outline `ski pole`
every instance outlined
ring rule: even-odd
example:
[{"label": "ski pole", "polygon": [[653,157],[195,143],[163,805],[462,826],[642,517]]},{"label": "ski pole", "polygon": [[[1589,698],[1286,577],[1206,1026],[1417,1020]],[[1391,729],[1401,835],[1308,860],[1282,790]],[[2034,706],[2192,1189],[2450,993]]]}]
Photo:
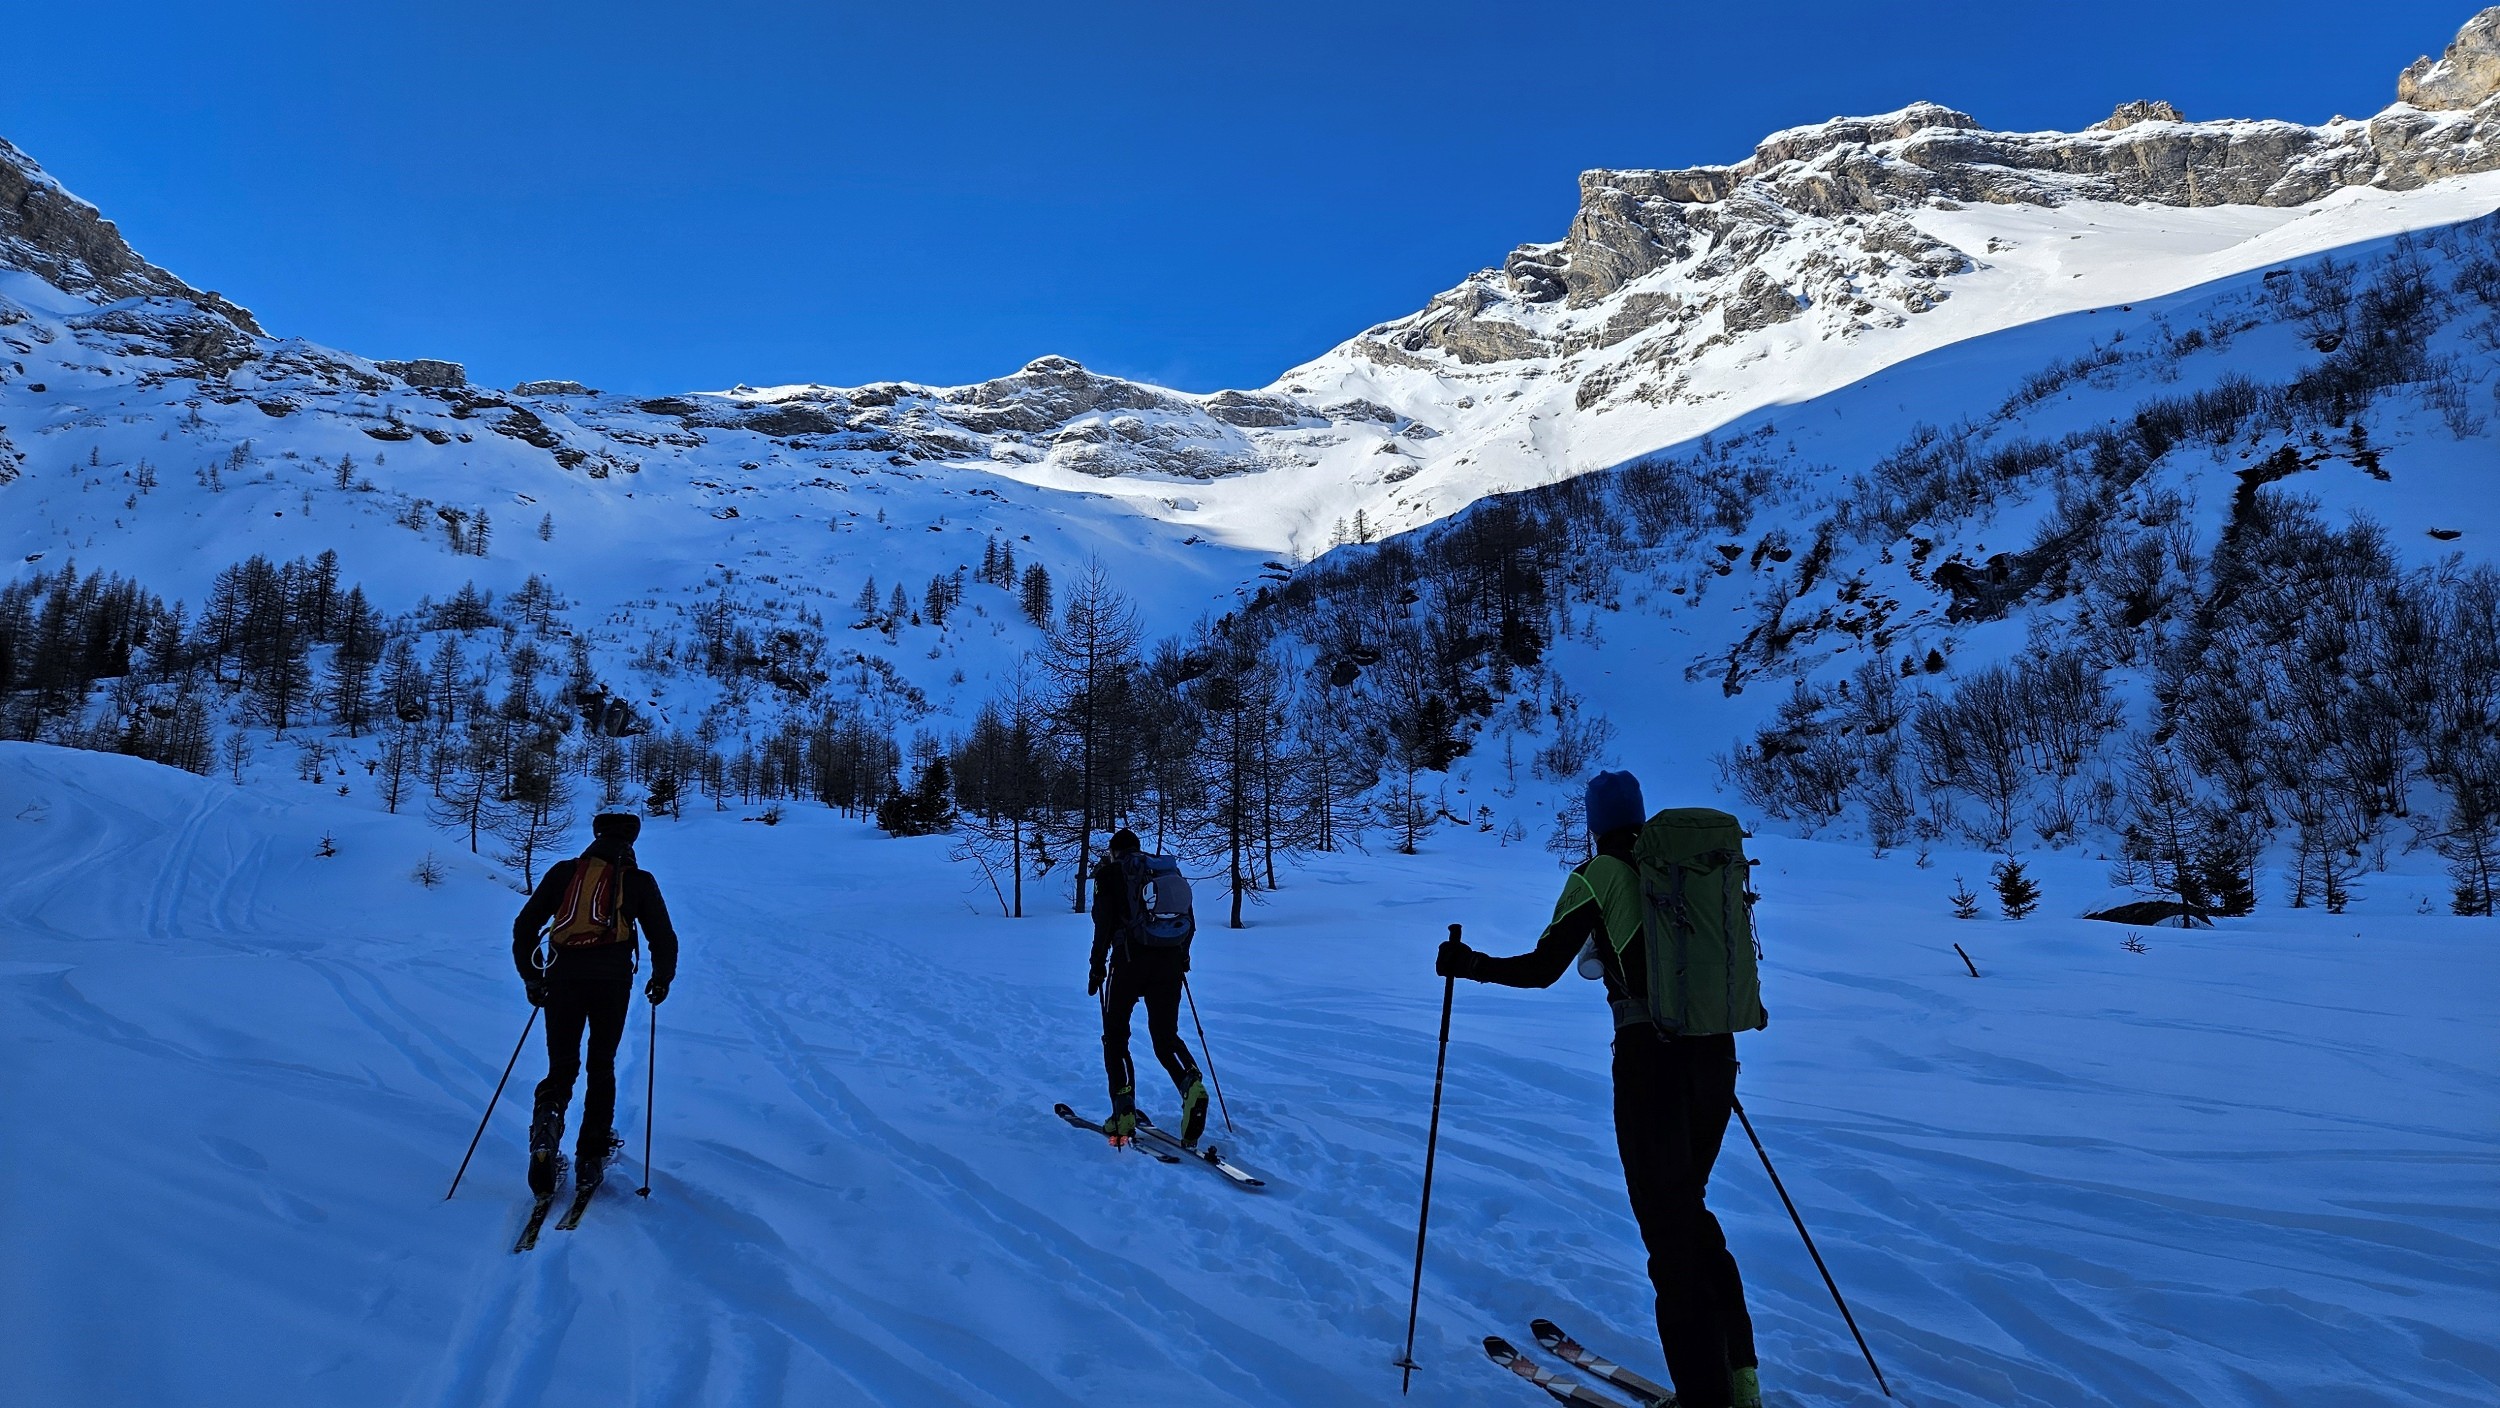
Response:
[{"label": "ski pole", "polygon": [[[1413,1282],[1410,1293],[1410,1314],[1405,1351],[1397,1365],[1401,1370],[1401,1394],[1408,1392],[1412,1373],[1417,1367],[1412,1354],[1420,1297],[1420,1288],[1437,1142],[1438,1121],[1441,1108],[1447,1046],[1454,994],[1454,977],[1445,976],[1432,1104],[1423,1181]],[[1454,923],[1448,927],[1451,941],[1460,939],[1461,925]]]},{"label": "ski pole", "polygon": [[485,1113],[446,1195],[447,1202],[453,1197],[481,1139],[487,1124],[522,1050],[525,1046],[538,1014],[538,1008],[533,1005],[520,1038],[502,1076],[499,1080]]},{"label": "ski pole", "polygon": [[1806,1246],[1817,1268],[1885,1396],[1892,1397],[1888,1386],[1848,1307],[1787,1192],[1743,1109],[1740,1101],[1732,1101],[1734,1111],[1756,1149],[1773,1184]]},{"label": "ski pole", "polygon": [[656,1032],[657,1002],[650,1005],[650,1036],[646,1053],[646,1143],[644,1160],[645,1174],[642,1186],[636,1190],[639,1197],[647,1198],[651,1195],[652,1172],[651,1159],[653,1116],[653,1099],[656,1088]]},{"label": "ski pole", "polygon": [[1200,1038],[1200,1052],[1206,1056],[1208,1077],[1212,1085],[1229,1134],[1235,1131],[1221,1092],[1220,1079],[1214,1069],[1211,1053],[1194,1000],[1194,995],[1187,978],[1184,974],[1184,993],[1188,999],[1195,1027]]}]

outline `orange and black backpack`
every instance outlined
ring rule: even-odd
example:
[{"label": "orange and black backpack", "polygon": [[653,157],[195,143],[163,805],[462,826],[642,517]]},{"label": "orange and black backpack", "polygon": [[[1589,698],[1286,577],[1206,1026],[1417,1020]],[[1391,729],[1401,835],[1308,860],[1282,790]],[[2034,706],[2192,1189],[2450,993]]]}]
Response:
[{"label": "orange and black backpack", "polygon": [[578,948],[628,942],[632,936],[631,925],[622,912],[627,865],[587,851],[577,858],[565,894],[553,917],[548,932],[549,941],[557,948]]}]

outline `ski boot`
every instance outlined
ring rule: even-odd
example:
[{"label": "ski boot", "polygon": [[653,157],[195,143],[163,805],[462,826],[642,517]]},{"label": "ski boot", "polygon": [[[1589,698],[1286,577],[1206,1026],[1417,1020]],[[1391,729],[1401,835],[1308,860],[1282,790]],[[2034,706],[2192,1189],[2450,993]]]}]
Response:
[{"label": "ski boot", "polygon": [[1140,1120],[1133,1101],[1133,1088],[1125,1088],[1114,1095],[1112,1113],[1103,1125],[1112,1148],[1125,1148],[1134,1142]]},{"label": "ski boot", "polygon": [[595,1136],[587,1135],[578,1143],[575,1156],[575,1179],[577,1187],[591,1187],[603,1181],[606,1168],[623,1149],[623,1140],[611,1130]]},{"label": "ski boot", "polygon": [[1763,1401],[1759,1384],[1758,1369],[1754,1366],[1744,1366],[1731,1370],[1731,1402],[1734,1408],[1762,1408]]},{"label": "ski boot", "polygon": [[1182,1110],[1181,1143],[1194,1149],[1205,1130],[1207,1122],[1209,1097],[1205,1082],[1194,1072],[1181,1093]]},{"label": "ski boot", "polygon": [[560,1149],[564,1127],[564,1112],[559,1109],[541,1109],[535,1114],[531,1128],[528,1179],[531,1192],[538,1197],[552,1196],[561,1179],[565,1165]]}]

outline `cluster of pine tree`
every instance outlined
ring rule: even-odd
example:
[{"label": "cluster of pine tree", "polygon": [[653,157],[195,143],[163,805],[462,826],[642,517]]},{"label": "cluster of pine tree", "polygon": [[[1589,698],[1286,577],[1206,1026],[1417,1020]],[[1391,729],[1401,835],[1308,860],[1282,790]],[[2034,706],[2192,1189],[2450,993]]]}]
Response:
[{"label": "cluster of pine tree", "polygon": [[[1471,750],[1504,696],[1518,696],[1523,724],[1540,725],[1525,696],[1549,699],[1552,741],[1534,760],[1539,774],[1558,780],[1583,772],[1605,740],[1606,726],[1540,673],[1553,636],[1573,629],[1562,587],[1584,578],[1592,551],[1627,531],[1602,487],[1585,484],[1505,497],[1435,528],[1340,553],[1263,587],[1241,611],[1203,620],[1179,637],[1145,645],[1132,606],[1099,566],[1075,582],[1023,676],[984,706],[948,760],[967,848],[999,878],[1002,905],[1021,914],[1023,881],[1069,862],[1081,878],[1100,833],[1127,823],[1153,847],[1223,864],[1229,922],[1276,879],[1279,856],[1355,844],[1369,826],[1383,826],[1407,852],[1433,827],[1454,820],[1434,779]],[[985,555],[980,580],[1033,595],[1033,569],[1017,577],[1011,549]]]},{"label": "cluster of pine tree", "polygon": [[1202,621],[1188,636],[1146,648],[1133,606],[1098,564],[1079,577],[1041,647],[1002,695],[985,703],[947,756],[924,763],[915,794],[950,775],[966,849],[999,876],[1002,905],[1012,914],[1023,913],[1023,881],[1069,863],[1074,903],[1084,904],[1083,879],[1100,836],[1123,823],[1137,830],[1150,848],[1225,862],[1230,921],[1238,927],[1244,903],[1275,884],[1278,853],[1340,845],[1354,799],[1371,784],[1338,703],[1296,666],[1269,624],[1253,612]]},{"label": "cluster of pine tree", "polygon": [[[121,752],[204,773],[214,765],[215,739],[205,698],[194,676],[165,666],[180,659],[187,626],[184,614],[125,578],[92,573],[80,577],[74,565],[0,585],[0,727],[13,739]],[[112,681],[111,698],[101,717],[92,717],[89,700],[97,681]]]},{"label": "cluster of pine tree", "polygon": [[[824,700],[821,624],[803,615],[766,627],[717,602],[696,612],[693,638],[666,648],[725,685],[723,701],[689,732],[655,728],[597,678],[587,638],[566,632],[562,598],[536,576],[502,602],[470,585],[386,619],[356,585],[342,587],[335,553],[280,564],[258,556],[217,573],[196,620],[128,579],[65,568],[0,585],[0,724],[12,738],[126,753],[205,774],[223,762],[242,776],[255,731],[295,739],[305,780],[354,780],[354,762],[391,812],[421,803],[429,819],[481,853],[490,844],[527,879],[575,827],[575,799],[679,815],[689,794],[716,805],[806,797],[863,815],[896,792],[900,753],[890,734],[858,709]],[[746,727],[745,693],[759,680],[776,686],[767,730]]]}]

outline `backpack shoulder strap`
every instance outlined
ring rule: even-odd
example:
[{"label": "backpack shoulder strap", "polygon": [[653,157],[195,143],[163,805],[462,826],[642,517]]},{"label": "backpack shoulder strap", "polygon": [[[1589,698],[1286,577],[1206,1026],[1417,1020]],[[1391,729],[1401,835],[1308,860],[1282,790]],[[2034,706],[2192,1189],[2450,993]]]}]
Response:
[{"label": "backpack shoulder strap", "polygon": [[1638,866],[1617,857],[1601,854],[1584,863],[1578,875],[1600,907],[1608,943],[1618,955],[1625,952],[1642,931],[1642,884]]}]

